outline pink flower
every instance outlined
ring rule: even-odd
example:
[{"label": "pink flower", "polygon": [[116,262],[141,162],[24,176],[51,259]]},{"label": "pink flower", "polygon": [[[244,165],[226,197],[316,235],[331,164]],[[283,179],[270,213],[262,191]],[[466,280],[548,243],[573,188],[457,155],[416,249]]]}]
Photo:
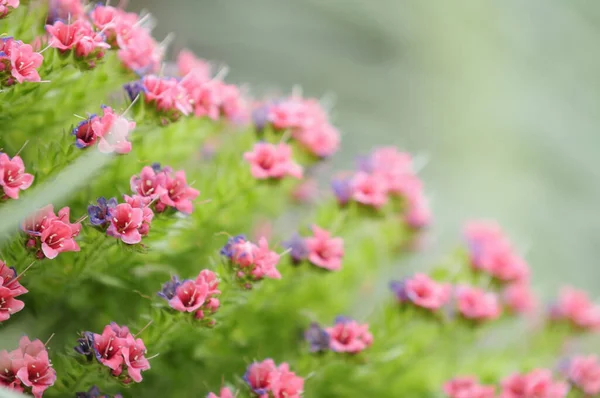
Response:
[{"label": "pink flower", "polygon": [[197,58],[194,53],[186,49],[179,52],[177,59],[177,65],[181,76],[184,76],[188,74],[193,71],[197,76],[200,79],[204,81],[209,81],[211,78],[211,65],[206,61],[202,59]]},{"label": "pink flower", "polygon": [[419,273],[404,281],[404,291],[407,297],[411,302],[420,307],[432,310],[438,309],[445,305],[449,301],[452,290],[451,285],[439,283],[433,280],[427,275]]},{"label": "pink flower", "polygon": [[127,140],[130,133],[136,126],[135,122],[130,121],[125,118],[114,113],[111,107],[103,106],[103,116],[92,120],[92,127],[93,131],[99,139],[99,143],[98,148],[101,153],[110,153],[115,152],[119,154],[125,154],[130,152],[132,148],[132,144]]},{"label": "pink flower", "polygon": [[148,207],[151,201],[150,198],[137,195],[131,197],[127,195],[123,195],[124,200],[128,204],[133,208],[141,209],[143,213],[143,220],[142,224],[138,229],[139,233],[143,236],[148,235],[150,227],[152,221],[154,216],[154,212]]},{"label": "pink flower", "polygon": [[276,279],[280,279],[281,275],[276,267],[280,259],[279,255],[269,249],[267,239],[263,237],[259,239],[258,246],[253,247],[253,256],[255,268],[250,273],[257,279],[267,278]]},{"label": "pink flower", "polygon": [[284,143],[274,144],[259,142],[254,145],[253,150],[244,154],[244,158],[251,166],[251,172],[253,177],[257,179],[265,179],[272,178],[279,179],[287,176],[291,176],[299,179],[302,178],[303,172],[302,167],[293,161],[292,156],[292,150],[290,146]]},{"label": "pink flower", "polygon": [[407,203],[408,207],[405,219],[408,225],[414,228],[422,228],[428,226],[431,222],[432,217],[431,210],[427,201],[427,198],[421,193],[409,196],[407,196]]},{"label": "pink flower", "polygon": [[203,283],[198,284],[191,280],[187,280],[180,284],[176,289],[174,297],[169,300],[169,305],[175,310],[183,312],[193,312],[199,309],[205,302],[207,298],[209,289],[207,284]]},{"label": "pink flower", "polygon": [[327,123],[327,115],[316,99],[305,99],[298,97],[291,97],[282,101],[272,104],[269,108],[268,116],[267,117],[275,129],[292,129],[296,133],[302,134],[305,130],[313,129],[318,130],[318,128]]},{"label": "pink flower", "polygon": [[445,383],[443,388],[444,392],[448,398],[495,398],[495,387],[493,386],[480,385],[475,377],[471,376],[464,376],[455,378]]},{"label": "pink flower", "polygon": [[18,8],[20,4],[20,0],[0,0],[0,18],[2,18],[6,16],[12,9],[14,9]]},{"label": "pink flower", "polygon": [[160,204],[164,206],[168,206],[176,208],[179,211],[186,214],[191,214],[193,210],[192,201],[199,196],[200,192],[187,184],[185,171],[181,170],[176,172],[173,178],[169,175],[165,175],[164,189],[159,198]]},{"label": "pink flower", "polygon": [[501,313],[501,307],[497,295],[491,292],[486,292],[478,288],[467,286],[461,286],[457,288],[456,295],[458,302],[458,310],[466,319],[481,320],[492,320],[498,318]]},{"label": "pink flower", "polygon": [[0,350],[0,368],[2,371],[0,374],[0,386],[10,389],[10,390],[22,392],[21,381],[17,378],[17,374],[20,369],[24,367],[23,355],[18,355],[19,353],[14,351],[10,353],[5,350]]},{"label": "pink flower", "polygon": [[338,237],[332,238],[329,232],[314,225],[312,226],[313,236],[305,239],[306,245],[309,251],[308,259],[315,266],[334,271],[341,269],[342,263],[342,259],[344,255],[344,244],[343,239]]},{"label": "pink flower", "polygon": [[15,299],[15,292],[9,288],[4,286],[0,285],[0,323],[5,321],[9,319],[11,315],[15,314],[23,309],[25,305],[22,301]]},{"label": "pink flower", "polygon": [[167,174],[162,170],[155,171],[152,167],[147,166],[142,169],[140,176],[135,175],[131,177],[130,184],[132,191],[144,197],[148,197],[154,199],[166,193],[165,185],[166,185]]},{"label": "pink flower", "polygon": [[118,52],[118,56],[123,64],[129,69],[133,71],[141,74],[158,72],[163,56],[163,51],[146,29],[139,27],[135,27],[129,31],[126,37],[118,31],[117,39],[119,43],[120,50]]},{"label": "pink flower", "polygon": [[277,382],[272,385],[272,393],[274,398],[300,398],[302,394],[304,386],[304,379],[298,376],[293,372],[289,370],[289,365],[286,363],[282,363],[277,369]]},{"label": "pink flower", "polygon": [[312,128],[301,130],[297,130],[293,133],[293,137],[306,149],[312,154],[318,157],[323,158],[331,156],[339,149],[340,141],[340,134],[334,127],[327,123],[323,123]]},{"label": "pink flower", "polygon": [[180,84],[176,79],[160,77],[153,75],[147,75],[141,81],[142,86],[146,103],[153,103],[158,111],[167,112],[175,112],[172,116],[175,120],[180,114],[187,115],[193,111],[190,99],[184,85]]},{"label": "pink flower", "polygon": [[141,240],[142,236],[139,230],[144,221],[144,213],[142,209],[138,208],[133,208],[129,203],[124,203],[116,206],[116,208],[111,211],[111,223],[107,230],[107,235],[119,238],[126,244],[138,244]]},{"label": "pink flower", "polygon": [[106,6],[97,4],[92,10],[89,14],[89,18],[92,23],[98,30],[102,31],[107,34],[112,33],[117,25],[118,20],[120,15],[120,10],[111,6]]},{"label": "pink flower", "polygon": [[345,352],[354,354],[364,350],[372,344],[373,338],[372,334],[370,333],[368,324],[360,324],[353,320],[348,319],[344,317],[337,317],[334,327],[324,328],[330,337],[330,349],[336,352]]},{"label": "pink flower", "polygon": [[103,365],[108,367],[115,372],[120,373],[121,371],[124,360],[121,349],[126,345],[126,339],[118,336],[117,332],[109,325],[106,325],[101,335],[97,334],[94,334],[94,348],[99,356],[99,360]]},{"label": "pink flower", "polygon": [[570,359],[567,374],[571,382],[587,395],[592,396],[600,393],[600,361],[598,357],[594,355],[588,356],[578,356]]},{"label": "pink flower", "polygon": [[388,197],[388,189],[385,181],[379,174],[370,174],[363,172],[359,172],[352,178],[351,183],[352,198],[359,203],[370,206],[378,209],[387,203]]},{"label": "pink flower", "polygon": [[40,352],[34,357],[27,354],[24,355],[23,360],[24,365],[17,371],[17,376],[24,386],[30,387],[35,398],[40,398],[46,389],[53,385],[56,380],[56,371],[52,368],[49,360],[47,351]]},{"label": "pink flower", "polygon": [[20,44],[19,42],[13,41],[10,57],[11,67],[11,74],[19,83],[28,82],[40,82],[41,79],[36,69],[40,67],[43,61],[43,56],[36,52],[34,52],[32,47],[27,44]]},{"label": "pink flower", "polygon": [[138,383],[142,381],[142,377],[141,372],[150,369],[149,361],[145,358],[146,348],[142,339],[136,339],[130,334],[128,334],[121,349],[121,353],[128,372],[129,377],[134,381]]},{"label": "pink flower", "polygon": [[596,330],[600,330],[600,305],[593,305],[586,292],[567,287],[561,289],[557,303],[552,308],[551,313],[551,317],[555,319],[559,319],[567,320],[577,327],[585,329]]},{"label": "pink flower", "polygon": [[221,88],[220,98],[221,96],[220,111],[221,115],[227,119],[234,122],[241,123],[245,122],[248,118],[248,107],[238,87],[234,85],[223,84]]},{"label": "pink flower", "polygon": [[15,269],[7,266],[4,262],[0,260],[0,287],[4,287],[9,289],[12,292],[12,296],[15,297],[19,296],[23,294],[28,293],[28,290],[20,284],[17,278],[17,274]]},{"label": "pink flower", "polygon": [[19,191],[28,189],[33,184],[34,176],[25,172],[25,168],[22,160],[19,156],[15,156],[11,159],[6,153],[0,153],[0,185],[5,195],[13,199],[19,199]]},{"label": "pink flower", "polygon": [[399,151],[394,147],[383,147],[374,151],[369,158],[370,171],[381,175],[386,179],[386,183],[390,191],[397,194],[405,194],[404,189],[406,185],[406,179],[410,179],[414,178],[414,172],[412,166],[412,156],[408,153]]},{"label": "pink flower", "polygon": [[220,391],[220,395],[217,396],[216,394],[212,393],[212,392],[208,394],[207,398],[234,398],[234,395],[229,388],[225,387],[223,387]]},{"label": "pink flower", "polygon": [[551,372],[546,369],[536,369],[526,374],[514,374],[504,379],[501,384],[503,388],[499,398],[565,398],[568,392],[568,387],[566,383],[553,381]]},{"label": "pink flower", "polygon": [[50,0],[49,5],[49,19],[52,20],[70,20],[68,19],[76,20],[84,16],[84,8],[81,0]]},{"label": "pink flower", "polygon": [[536,299],[528,283],[518,282],[509,285],[503,290],[502,297],[509,310],[518,313],[527,313],[532,311],[536,306]]},{"label": "pink flower", "polygon": [[270,392],[279,386],[275,385],[278,382],[279,374],[277,367],[272,359],[266,359],[261,362],[255,362],[249,366],[243,378],[255,394],[262,398],[268,398]]},{"label": "pink flower", "polygon": [[28,355],[35,358],[41,353],[46,352],[45,344],[38,339],[32,341],[26,336],[22,336],[19,342],[19,348],[18,350],[22,358],[23,356]]},{"label": "pink flower", "polygon": [[66,24],[61,21],[57,21],[52,25],[46,25],[46,30],[49,35],[49,45],[54,48],[61,50],[62,52],[76,48],[82,38],[89,34],[93,34],[91,27],[87,21],[83,20],[77,20],[69,25]]},{"label": "pink flower", "polygon": [[219,281],[217,275],[213,271],[205,269],[201,271],[196,279],[195,283],[199,285],[204,284],[207,286],[207,295],[211,296],[212,295],[222,293],[218,289]]},{"label": "pink flower", "polygon": [[46,258],[52,259],[56,257],[59,253],[72,251],[76,252],[81,251],[74,238],[79,235],[81,228],[81,223],[70,223],[69,219],[70,211],[67,206],[59,211],[58,217],[52,218],[42,232],[40,237],[41,245],[41,251]]},{"label": "pink flower", "polygon": [[43,208],[39,210],[34,214],[26,219],[21,226],[22,230],[26,232],[29,236],[35,237],[40,236],[43,231],[50,225],[51,221],[58,217],[54,214],[53,205],[48,205]]}]

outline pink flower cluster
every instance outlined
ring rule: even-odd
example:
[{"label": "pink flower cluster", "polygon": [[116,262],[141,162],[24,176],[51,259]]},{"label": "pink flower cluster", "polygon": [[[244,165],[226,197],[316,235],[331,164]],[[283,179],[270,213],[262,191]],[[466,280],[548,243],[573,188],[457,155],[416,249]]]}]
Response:
[{"label": "pink flower cluster", "polygon": [[97,334],[89,332],[84,332],[82,338],[78,340],[78,346],[74,349],[79,353],[85,355],[90,359],[94,358],[103,365],[110,369],[112,375],[118,377],[124,382],[129,382],[132,380],[138,383],[142,381],[142,377],[141,372],[150,369],[150,364],[148,360],[145,356],[147,352],[143,340],[131,334],[128,327],[119,325],[113,322],[104,327],[102,334]]},{"label": "pink flower cluster", "polygon": [[20,3],[20,0],[0,0],[0,19],[1,19],[5,17],[13,10],[19,7]]},{"label": "pink flower cluster", "polygon": [[409,302],[419,307],[432,311],[438,310],[444,306],[450,301],[452,294],[452,286],[446,283],[442,283],[435,281],[425,274],[418,273],[400,282],[392,282],[390,285],[392,290],[395,294],[397,299],[401,302]]},{"label": "pink flower cluster", "polygon": [[277,279],[281,279],[281,274],[276,268],[280,259],[280,255],[269,249],[267,239],[263,237],[259,239],[258,245],[248,241],[242,234],[229,239],[226,245],[221,249],[220,254],[228,258],[236,273],[236,277],[242,282],[248,282],[244,285],[249,289],[251,286],[251,282],[266,278]]},{"label": "pink flower cluster", "polygon": [[266,359],[261,362],[254,362],[248,368],[243,378],[250,388],[254,396],[261,398],[297,398],[301,397],[304,386],[304,379],[298,376],[289,369],[287,362],[277,366],[272,359]]},{"label": "pink flower cluster", "polygon": [[480,384],[475,376],[462,376],[450,380],[444,384],[443,391],[448,398],[495,398],[496,396],[494,386]]},{"label": "pink flower cluster", "polygon": [[103,153],[111,153],[126,154],[130,152],[132,148],[132,143],[128,140],[131,132],[135,129],[136,123],[132,121],[127,120],[124,116],[115,114],[112,108],[107,106],[102,106],[103,116],[98,116],[94,114],[82,121],[72,130],[72,134],[76,139],[75,145],[81,149],[92,146],[98,143],[98,150]]},{"label": "pink flower cluster", "polygon": [[11,159],[6,153],[0,153],[0,190],[4,194],[0,196],[0,200],[8,198],[15,199],[19,199],[19,191],[26,190],[33,184],[34,176],[25,172],[25,167],[23,161],[19,156],[15,156]]},{"label": "pink flower cluster", "polygon": [[42,65],[43,59],[42,55],[34,51],[31,45],[22,43],[21,41],[15,40],[11,37],[2,37],[0,40],[0,86],[11,86],[16,83],[33,82],[40,82],[41,79],[37,69]]},{"label": "pink flower cluster", "polygon": [[262,130],[267,122],[276,131],[289,130],[293,139],[303,148],[311,154],[319,158],[331,157],[339,148],[340,142],[340,134],[329,122],[327,114],[316,99],[306,99],[299,96],[292,96],[260,105],[254,112],[254,119],[258,129]]},{"label": "pink flower cluster", "polygon": [[360,324],[356,321],[345,317],[340,316],[337,317],[333,326],[324,329],[329,336],[329,347],[332,351],[353,354],[357,354],[372,345],[373,341],[373,337],[369,330],[369,324]]},{"label": "pink flower cluster", "polygon": [[292,260],[296,265],[306,260],[317,267],[331,271],[337,271],[341,269],[344,255],[344,240],[340,237],[332,237],[330,232],[314,224],[312,227],[313,236],[305,237],[296,236],[288,241],[284,242],[284,246],[289,250]]},{"label": "pink flower cluster", "polygon": [[207,314],[211,314],[217,311],[220,305],[218,297],[221,293],[218,289],[219,281],[217,275],[212,271],[206,269],[201,271],[195,280],[186,280],[180,281],[176,275],[168,282],[164,284],[158,295],[168,301],[169,306],[174,309],[181,312],[193,312],[196,319],[202,320],[206,319],[211,326],[214,322],[206,318]]},{"label": "pink flower cluster", "polygon": [[19,283],[17,274],[15,269],[7,266],[4,262],[0,260],[0,323],[8,320],[10,316],[20,311],[24,308],[24,303],[21,301],[14,298],[29,292]]},{"label": "pink flower cluster", "polygon": [[78,222],[74,223],[70,223],[70,209],[67,207],[62,208],[56,216],[52,205],[47,205],[23,222],[21,228],[29,237],[26,246],[30,249],[35,250],[37,257],[41,259],[46,258],[53,259],[63,252],[78,252],[80,249],[75,239],[79,234],[82,225]]},{"label": "pink flower cluster", "polygon": [[535,369],[530,372],[523,374],[513,374],[504,379],[501,383],[501,392],[498,398],[563,398],[567,396],[569,389],[567,383],[553,380],[552,372],[547,369]]},{"label": "pink flower cluster", "polygon": [[301,166],[292,159],[292,147],[286,143],[272,144],[264,142],[259,142],[254,145],[252,151],[244,153],[244,159],[250,164],[252,176],[257,179],[282,179],[283,177],[290,176],[299,179],[303,178],[303,170]]},{"label": "pink flower cluster", "polygon": [[169,167],[161,168],[160,164],[155,164],[151,167],[147,166],[143,168],[139,176],[137,175],[132,176],[130,180],[130,186],[135,195],[155,201],[154,208],[156,212],[160,213],[165,211],[169,208],[173,208],[182,213],[189,214],[193,213],[193,206],[192,201],[198,197],[201,192],[189,186],[186,179],[185,171],[181,170],[175,172]]},{"label": "pink flower cluster", "polygon": [[577,356],[570,359],[566,370],[566,374],[570,382],[579,390],[590,397],[600,395],[600,359],[595,355],[591,355],[589,356]]},{"label": "pink flower cluster", "polygon": [[151,223],[154,217],[154,213],[149,206],[152,199],[143,196],[135,195],[131,197],[127,195],[123,195],[125,203],[118,204],[113,208],[109,208],[106,215],[109,225],[106,231],[107,235],[120,239],[123,243],[131,245],[140,243],[143,237],[148,235]]},{"label": "pink flower cluster", "polygon": [[486,321],[498,319],[502,312],[502,307],[498,295],[493,292],[488,292],[482,289],[471,286],[463,285],[456,288],[456,295],[458,311],[464,318],[479,321]]},{"label": "pink flower cluster", "polygon": [[131,100],[142,94],[147,107],[158,114],[164,123],[178,120],[182,115],[186,116],[192,114],[196,117],[207,117],[213,120],[218,120],[222,117],[235,122],[246,120],[246,104],[239,89],[234,85],[225,84],[222,80],[210,77],[210,67],[203,61],[195,58],[193,54],[185,50],[179,57],[179,67],[182,77],[178,78],[151,75],[144,76],[141,80],[130,83],[125,86]]},{"label": "pink flower cluster", "polygon": [[94,68],[97,62],[103,58],[107,49],[111,47],[105,40],[105,35],[94,27],[86,18],[76,19],[73,23],[66,24],[60,20],[51,25],[46,25],[46,31],[48,35],[48,42],[49,46],[56,49],[62,54],[73,53],[76,60],[81,62],[90,68]]},{"label": "pink flower cluster", "polygon": [[56,372],[52,367],[45,345],[39,340],[30,341],[27,336],[23,336],[19,342],[19,348],[10,352],[3,350],[0,351],[0,381],[0,386],[9,389],[20,392],[30,392],[36,398],[40,398],[47,389],[53,385],[56,380]]},{"label": "pink flower cluster", "polygon": [[564,321],[568,322],[578,329],[583,330],[600,331],[600,306],[593,303],[588,296],[586,292],[569,287],[565,287],[560,292],[558,299],[552,306],[550,312],[550,318],[555,321]]},{"label": "pink flower cluster", "polygon": [[412,227],[419,228],[427,226],[431,221],[431,213],[423,189],[422,183],[413,170],[412,158],[408,153],[400,152],[395,148],[391,147],[378,148],[369,156],[361,160],[358,171],[352,174],[339,177],[332,182],[332,187],[340,205],[345,205],[351,201],[376,209],[380,209],[392,199],[400,199],[403,210],[403,217],[406,223]]}]

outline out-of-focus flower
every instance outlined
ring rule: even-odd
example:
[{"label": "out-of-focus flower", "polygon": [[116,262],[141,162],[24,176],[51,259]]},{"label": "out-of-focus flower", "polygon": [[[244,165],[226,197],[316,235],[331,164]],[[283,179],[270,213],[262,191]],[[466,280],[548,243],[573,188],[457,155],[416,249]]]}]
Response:
[{"label": "out-of-focus flower", "polygon": [[228,388],[226,387],[222,387],[224,388],[221,388],[219,395],[217,395],[214,393],[212,393],[212,392],[207,395],[207,398],[234,398],[234,393]]},{"label": "out-of-focus flower", "polygon": [[333,271],[339,270],[342,266],[342,259],[344,255],[344,243],[342,238],[338,237],[331,237],[331,233],[315,225],[312,226],[313,236],[305,238],[306,245],[309,251],[308,260],[314,265],[318,267]]},{"label": "out-of-focus flower", "polygon": [[449,398],[495,398],[495,387],[493,386],[481,385],[474,376],[462,376],[449,380],[444,384],[443,388],[445,395]]},{"label": "out-of-focus flower", "polygon": [[527,374],[514,374],[504,379],[501,384],[502,390],[500,394],[500,398],[565,398],[569,390],[567,383],[553,380],[551,370],[543,369],[535,369]]},{"label": "out-of-focus flower", "polygon": [[251,166],[251,172],[253,177],[257,179],[265,179],[272,178],[279,179],[287,176],[291,176],[295,178],[302,178],[303,172],[302,167],[293,161],[292,156],[292,150],[290,146],[284,143],[274,144],[259,142],[254,145],[253,150],[244,154],[244,158]]},{"label": "out-of-focus flower", "polygon": [[463,285],[456,288],[456,294],[458,309],[461,315],[467,319],[478,320],[493,320],[499,317],[502,311],[498,297],[494,292],[487,292],[479,288]]},{"label": "out-of-focus flower", "polygon": [[107,230],[107,234],[120,239],[127,244],[136,244],[140,242],[142,238],[142,236],[139,230],[144,221],[143,210],[138,208],[134,208],[129,204],[123,203],[116,206],[111,212],[110,221],[111,223]]},{"label": "out-of-focus flower", "polygon": [[594,355],[588,356],[578,356],[574,357],[569,360],[566,374],[571,382],[580,390],[589,396],[595,396],[596,394],[600,394],[600,359]]},{"label": "out-of-focus flower", "polygon": [[600,305],[595,305],[589,298],[586,292],[569,287],[564,287],[560,292],[558,300],[551,306],[550,317],[555,320],[565,320],[570,322],[575,326],[579,328],[596,331],[600,330]]},{"label": "out-of-focus flower", "polygon": [[428,276],[424,274],[415,274],[413,277],[404,279],[402,282],[396,282],[391,285],[393,291],[401,302],[408,301],[412,302],[414,305],[431,310],[436,310],[448,303],[451,297],[452,287],[448,284],[440,283],[433,280]]},{"label": "out-of-focus flower", "polygon": [[339,352],[345,352],[355,354],[362,351],[370,346],[373,341],[373,337],[369,330],[369,324],[361,324],[345,317],[338,317],[335,322],[334,326],[325,329],[330,337],[330,342],[329,346],[332,351]]},{"label": "out-of-focus flower", "polygon": [[321,327],[318,323],[312,323],[309,328],[305,332],[305,340],[309,343],[310,347],[310,352],[320,352],[327,351],[330,346],[330,337],[327,331]]},{"label": "out-of-focus flower", "polygon": [[28,189],[32,184],[34,179],[33,175],[25,172],[25,167],[23,161],[19,156],[15,156],[11,159],[6,153],[0,153],[0,188],[4,194],[4,196],[13,199],[19,199],[19,191]]}]

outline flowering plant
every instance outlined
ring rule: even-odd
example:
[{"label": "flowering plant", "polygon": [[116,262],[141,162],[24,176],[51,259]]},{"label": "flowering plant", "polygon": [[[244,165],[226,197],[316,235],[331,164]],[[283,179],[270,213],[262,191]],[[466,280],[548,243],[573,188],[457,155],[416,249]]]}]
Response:
[{"label": "flowering plant", "polygon": [[[584,292],[569,286],[558,292],[556,301],[544,308],[533,292],[535,277],[518,248],[496,222],[480,221],[466,222],[463,241],[449,259],[424,272],[411,272],[398,264],[403,255],[422,249],[433,219],[425,188],[410,154],[393,147],[377,147],[359,159],[356,170],[332,174],[330,186],[319,187],[318,165],[327,162],[341,148],[340,133],[319,100],[294,94],[256,99],[236,85],[225,83],[223,73],[185,49],[171,62],[165,58],[165,45],[152,38],[150,15],[138,15],[110,5],[85,4],[79,0],[0,0],[0,221],[0,397],[21,393],[42,397],[208,396],[214,398],[364,397],[547,398],[600,396],[600,359],[580,342],[600,331],[600,307]],[[514,341],[498,338],[504,328],[515,335]]]}]

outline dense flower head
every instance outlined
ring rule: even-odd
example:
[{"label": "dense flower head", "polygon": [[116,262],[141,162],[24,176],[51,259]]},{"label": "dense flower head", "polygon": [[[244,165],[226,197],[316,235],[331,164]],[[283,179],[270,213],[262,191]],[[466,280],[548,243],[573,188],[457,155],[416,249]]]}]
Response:
[{"label": "dense flower head", "polygon": [[466,318],[480,321],[497,319],[501,314],[502,310],[498,296],[492,292],[487,292],[479,288],[464,285],[456,287],[456,295],[458,310],[461,315]]},{"label": "dense flower head", "polygon": [[304,379],[289,370],[289,365],[286,363],[277,366],[272,359],[266,359],[261,362],[254,362],[248,368],[243,378],[255,395],[261,398],[273,397],[276,398],[299,398],[302,394],[304,386]]},{"label": "dense flower head", "polygon": [[330,232],[313,224],[312,228],[313,236],[307,237],[305,239],[305,243],[308,250],[308,260],[317,267],[332,271],[340,270],[342,266],[342,261],[344,254],[344,242],[342,238],[338,237],[332,237]]},{"label": "dense flower head", "polygon": [[431,310],[437,310],[449,302],[452,292],[452,287],[448,284],[436,282],[427,275],[418,273],[413,276],[405,279],[401,282],[393,282],[391,286],[398,300],[402,302],[409,301],[417,306]]},{"label": "dense flower head", "polygon": [[110,223],[110,214],[111,210],[115,209],[118,203],[115,197],[108,200],[103,197],[97,198],[97,205],[88,205],[88,216],[89,214],[91,224],[95,226],[104,226]]},{"label": "dense flower head", "polygon": [[354,354],[361,352],[370,346],[373,341],[373,337],[369,330],[369,324],[359,324],[357,321],[341,316],[335,319],[335,324],[331,327],[325,329],[329,336],[329,348],[335,352],[344,352]]},{"label": "dense flower head", "polygon": [[13,199],[18,199],[20,191],[28,189],[32,184],[34,179],[33,175],[25,172],[25,167],[23,161],[18,155],[11,158],[6,153],[0,153],[0,189],[4,194],[0,196],[0,200],[7,197]]},{"label": "dense flower head", "polygon": [[595,396],[596,394],[600,394],[600,359],[595,355],[588,356],[576,356],[570,359],[566,370],[566,374],[569,380],[578,390],[582,391],[589,396]]},{"label": "dense flower head", "polygon": [[567,384],[563,382],[553,380],[552,371],[545,369],[535,369],[530,372],[523,374],[513,374],[502,380],[500,398],[563,398],[567,396],[569,389]]},{"label": "dense flower head", "polygon": [[489,221],[475,221],[467,224],[464,233],[468,248],[471,265],[474,269],[480,270],[488,273],[500,281],[505,282],[517,282],[526,281],[529,276],[529,268],[526,262],[516,253],[507,237],[497,224]]},{"label": "dense flower head", "polygon": [[52,368],[45,345],[39,340],[31,341],[27,336],[23,336],[19,342],[19,348],[9,352],[5,350],[0,350],[0,369],[2,369],[2,373],[0,373],[0,386],[19,392],[29,392],[36,398],[40,398],[47,389],[53,385],[56,380],[56,371]]},{"label": "dense flower head", "polygon": [[443,390],[445,394],[448,398],[496,398],[494,386],[483,385],[478,382],[477,378],[470,376],[463,376],[454,378],[444,383]]},{"label": "dense flower head", "polygon": [[220,253],[229,259],[236,272],[239,279],[250,281],[257,281],[265,278],[276,279],[280,279],[281,275],[276,268],[280,259],[280,255],[269,249],[267,238],[261,237],[257,245],[249,241],[242,235],[238,235],[229,239],[226,245],[222,248]]},{"label": "dense flower head", "polygon": [[113,376],[124,376],[124,370],[127,370],[126,379],[131,380],[138,383],[142,381],[142,377],[141,373],[151,368],[148,360],[145,356],[147,351],[142,339],[134,337],[126,326],[120,326],[114,322],[105,326],[102,334],[98,334],[89,332],[84,332],[82,338],[78,340],[78,344],[75,348],[75,351],[83,355],[87,356],[89,360],[95,359],[103,365],[109,368]]},{"label": "dense flower head", "polygon": [[263,142],[257,142],[251,151],[244,153],[244,158],[251,166],[251,172],[253,177],[257,179],[280,179],[286,176],[290,176],[296,178],[302,178],[303,174],[302,167],[292,160],[292,149],[287,143],[272,144]]},{"label": "dense flower head", "polygon": [[600,331],[600,305],[597,305],[592,302],[586,292],[569,287],[564,287],[560,292],[558,299],[551,307],[550,317],[554,320],[562,320],[567,321],[576,327],[585,330]]},{"label": "dense flower head", "polygon": [[41,65],[43,61],[43,56],[34,50],[32,46],[24,43],[11,37],[2,37],[0,40],[0,85],[10,86],[16,83],[33,82],[40,82],[41,78],[37,70]]},{"label": "dense flower head", "polygon": [[5,17],[13,10],[19,7],[21,1],[17,0],[0,0],[0,19]]},{"label": "dense flower head", "polygon": [[75,240],[81,229],[81,223],[70,223],[70,209],[67,207],[61,209],[56,216],[54,212],[52,204],[41,209],[31,216],[22,224],[22,228],[29,236],[27,247],[36,250],[37,257],[53,259],[58,256],[61,252],[80,251],[79,247]]}]

